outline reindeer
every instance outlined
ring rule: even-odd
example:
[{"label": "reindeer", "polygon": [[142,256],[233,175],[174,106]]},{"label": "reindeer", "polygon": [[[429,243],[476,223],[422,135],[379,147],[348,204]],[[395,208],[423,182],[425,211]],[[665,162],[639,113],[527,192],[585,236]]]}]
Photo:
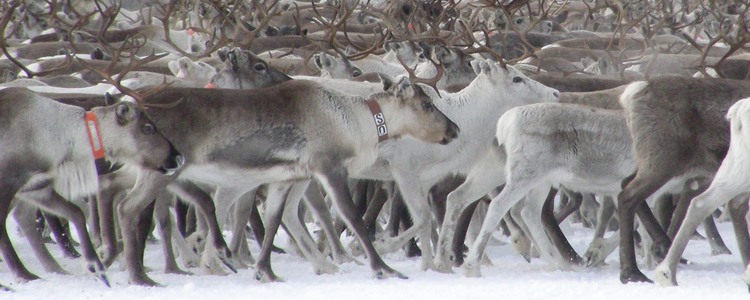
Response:
[{"label": "reindeer", "polygon": [[[748,181],[744,179],[743,170],[747,167],[742,158],[746,155],[747,139],[744,131],[748,106],[748,99],[744,98],[731,105],[725,116],[730,123],[729,147],[726,154],[709,186],[704,192],[692,199],[685,218],[680,227],[664,260],[655,270],[655,276],[658,283],[663,286],[677,286],[676,275],[676,266],[694,230],[698,227],[699,221],[710,215],[714,210],[724,204],[729,203],[730,215],[734,222],[738,218],[744,218],[743,212],[747,212],[747,203]],[[747,267],[747,227],[738,226],[735,222],[735,233],[740,247],[743,264]],[[750,284],[745,276],[746,284]]]},{"label": "reindeer", "polygon": [[[1,184],[3,192],[0,198],[0,242],[3,255],[15,277],[24,281],[38,278],[22,265],[8,239],[5,224],[12,201],[22,201],[34,204],[44,210],[67,218],[76,226],[83,248],[88,270],[108,284],[103,267],[94,250],[85,225],[84,217],[79,208],[70,202],[96,193],[99,184],[96,178],[97,167],[103,172],[108,170],[103,162],[104,157],[115,163],[132,164],[162,174],[173,174],[183,163],[182,157],[135,105],[128,103],[96,108],[85,115],[83,109],[66,105],[35,94],[28,90],[20,88],[8,88],[0,92],[0,103],[4,117],[11,125],[36,120],[35,126],[18,126],[5,130],[3,136],[5,148],[1,156],[3,179]],[[57,142],[57,147],[37,147],[38,142],[49,146]],[[23,144],[12,140],[23,136]],[[53,132],[66,128],[66,134]]]},{"label": "reindeer", "polygon": [[[618,196],[619,218],[621,224],[620,247],[620,279],[622,283],[643,281],[651,282],[636,266],[633,236],[633,223],[636,211],[654,240],[657,254],[666,252],[670,240],[657,223],[644,201],[672,179],[712,178],[729,148],[729,126],[723,118],[730,106],[743,97],[750,96],[750,86],[740,81],[716,79],[701,79],[664,76],[630,84],[621,96],[621,103],[624,107],[630,133],[633,140],[637,171],[623,181],[623,189]],[[739,242],[743,261],[747,262],[747,242]],[[734,222],[744,223],[744,217],[731,210]],[[665,268],[660,268],[660,274],[664,274]],[[669,262],[674,262],[674,252]],[[695,192],[704,190],[702,185]],[[664,115],[673,116],[665,120]]]},{"label": "reindeer", "polygon": [[[519,107],[508,111],[498,120],[496,149],[487,152],[496,157],[494,166],[483,165],[481,169],[494,168],[492,175],[478,170],[466,181],[472,184],[455,190],[457,195],[448,196],[452,200],[463,200],[463,203],[449,203],[460,210],[466,201],[476,199],[476,194],[504,183],[504,189],[492,202],[478,239],[470,249],[464,266],[468,276],[479,276],[479,261],[489,235],[512,206],[526,196],[521,214],[542,257],[563,269],[569,268],[572,262],[562,258],[546,235],[539,219],[550,188],[560,185],[573,190],[598,193],[612,197],[620,190],[619,182],[635,169],[635,164],[630,154],[630,141],[621,137],[628,132],[621,111],[597,110],[581,106],[544,103]],[[538,159],[529,159],[528,153],[534,153],[534,157],[545,157]],[[506,178],[505,182],[498,182],[497,178]]]},{"label": "reindeer", "polygon": [[[290,81],[273,87],[249,91],[218,89],[168,89],[147,99],[146,103],[164,103],[171,99],[183,99],[171,109],[151,109],[148,113],[160,129],[185,156],[188,162],[180,178],[220,185],[246,187],[249,183],[257,185],[267,182],[282,182],[313,177],[321,182],[350,227],[366,247],[370,265],[377,277],[404,276],[385,264],[365,236],[362,222],[355,217],[348,190],[345,186],[346,174],[366,167],[374,161],[378,137],[363,97],[344,95],[308,81]],[[433,106],[420,87],[414,86],[403,80],[391,88],[391,92],[372,96],[381,106],[390,137],[398,138],[402,135],[412,135],[431,142],[447,143],[456,138],[459,128]],[[154,172],[141,172],[136,185],[118,210],[121,228],[130,228],[136,222],[138,213],[153,199],[149,195],[157,192],[159,187],[174,180],[176,176],[164,176]],[[131,282],[150,286],[155,284],[143,271],[133,233],[124,231],[125,251]],[[268,280],[278,279],[270,270],[270,261],[258,261],[256,276]],[[273,191],[274,197],[285,197],[292,184],[280,184]],[[279,224],[269,224],[265,237],[272,239]],[[209,148],[204,148],[195,142],[211,139]],[[199,118],[205,122],[183,124]]]},{"label": "reindeer", "polygon": [[[470,85],[457,93],[449,94],[437,100],[439,107],[460,123],[461,130],[469,130],[471,136],[461,136],[457,142],[445,147],[434,147],[411,140],[406,140],[381,154],[380,159],[388,162],[361,174],[352,176],[356,178],[385,179],[395,179],[414,222],[412,227],[393,239],[384,239],[379,246],[383,251],[394,251],[404,245],[412,238],[418,235],[423,255],[421,269],[434,269],[431,252],[427,192],[429,188],[449,174],[464,174],[466,168],[472,164],[478,153],[491,142],[485,122],[491,122],[509,108],[519,105],[538,102],[557,101],[558,92],[531,80],[511,66],[504,67],[482,60],[475,60],[471,63],[477,76]],[[390,170],[384,169],[383,165],[390,165]]]}]

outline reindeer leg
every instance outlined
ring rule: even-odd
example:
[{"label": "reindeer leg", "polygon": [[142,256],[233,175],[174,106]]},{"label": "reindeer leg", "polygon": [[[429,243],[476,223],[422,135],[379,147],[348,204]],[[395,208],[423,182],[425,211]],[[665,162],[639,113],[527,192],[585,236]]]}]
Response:
[{"label": "reindeer leg", "polygon": [[305,192],[304,202],[318,221],[324,233],[330,249],[333,260],[336,264],[341,264],[354,261],[358,264],[362,263],[355,260],[345,249],[338,234],[337,236],[333,223],[333,219],[330,213],[330,211],[319,189],[318,183],[312,181]]},{"label": "reindeer leg", "polygon": [[[119,190],[115,189],[115,187],[103,187],[96,198],[98,211],[101,237],[101,244],[99,250],[99,256],[106,267],[109,267],[115,260],[120,250],[117,244],[115,218],[114,219],[115,207],[115,198]],[[99,179],[103,181],[106,177],[102,179]]]},{"label": "reindeer leg", "polygon": [[[154,210],[156,202],[158,198],[153,201],[140,213],[139,220],[137,224],[136,231],[139,249],[139,253],[138,254],[142,262],[145,255],[145,247],[149,244],[149,240],[153,237],[152,233],[154,229]],[[145,268],[146,272],[150,272],[152,270],[146,265]]]},{"label": "reindeer leg", "polygon": [[749,249],[750,245],[750,239],[748,231],[747,221],[745,217],[748,211],[748,205],[747,194],[743,197],[736,197],[729,202],[730,217],[732,221],[736,237],[741,258],[744,266],[747,267],[750,260],[748,256],[750,253]]},{"label": "reindeer leg", "polygon": [[653,241],[653,243],[650,248],[650,254],[654,256],[659,261],[663,259],[671,244],[671,240],[664,228],[661,227],[656,219],[647,202],[643,200],[637,208],[637,214],[646,231]]},{"label": "reindeer leg", "polygon": [[[454,238],[451,244],[452,254],[451,258],[453,262],[453,266],[460,267],[464,262],[464,247],[467,234],[475,211],[481,200],[470,203],[463,211],[456,222]],[[438,271],[447,273],[453,271],[449,269],[445,270],[440,265],[436,265]],[[443,259],[436,256],[436,264],[438,264]],[[438,246],[440,242],[440,238],[439,236]],[[440,248],[438,248],[438,253],[440,253]],[[450,268],[449,264],[447,268]]]},{"label": "reindeer leg", "polygon": [[476,241],[474,243],[470,249],[463,267],[464,267],[467,276],[473,277],[477,277],[481,276],[480,269],[480,261],[491,235],[498,226],[502,218],[507,214],[511,207],[520,201],[531,188],[523,185],[510,185],[510,181],[506,186],[490,203],[486,217]]},{"label": "reindeer leg", "polygon": [[[545,230],[549,224],[544,224],[545,220],[540,220],[543,216],[544,205],[550,197],[554,200],[554,193],[547,187],[539,187],[531,190],[526,196],[525,206],[521,212],[522,217],[529,229],[530,236],[538,247],[540,254],[546,261],[555,265],[560,269],[567,270],[571,267],[571,261],[564,258],[558,250],[558,246],[555,245],[554,235]],[[558,237],[560,243],[565,243],[575,253],[567,242],[567,240],[560,230],[561,237]],[[559,229],[552,213],[548,221],[556,223],[552,227]]]},{"label": "reindeer leg", "polygon": [[413,224],[410,228],[388,241],[379,245],[382,247],[375,247],[387,251],[394,251],[402,247],[415,237],[419,237],[419,246],[422,252],[421,266],[421,270],[435,269],[432,250],[431,239],[431,219],[429,203],[427,200],[427,190],[422,188],[422,186],[415,177],[407,176],[397,173],[393,173],[403,196],[404,203],[412,217]]},{"label": "reindeer leg", "polygon": [[66,257],[73,258],[77,258],[82,255],[75,249],[73,241],[69,231],[69,226],[65,226],[60,218],[54,216],[50,216],[43,213],[46,223],[60,248]]},{"label": "reindeer leg", "polygon": [[[553,215],[552,215],[558,224],[561,223],[569,216],[580,208],[583,201],[583,194],[579,193],[564,191],[564,194],[568,196],[569,201],[555,214],[554,211],[554,202],[552,202]],[[554,201],[554,194],[552,197],[552,201]],[[550,208],[545,208],[545,211],[549,209]],[[542,218],[548,218],[549,216]],[[562,192],[564,189],[561,189]],[[548,230],[551,228],[547,228]]]},{"label": "reindeer leg", "polygon": [[[664,228],[670,228],[675,209],[674,200],[673,202],[674,195],[667,193],[657,196],[655,203],[655,212],[657,216],[659,224]],[[671,234],[670,237],[674,237]]]},{"label": "reindeer leg", "polygon": [[706,237],[708,241],[711,248],[711,255],[718,255],[727,254],[731,255],[731,252],[726,245],[723,240],[716,226],[713,216],[709,216],[704,220],[702,224],[705,231]]},{"label": "reindeer leg", "polygon": [[[196,207],[204,217],[208,230],[207,242],[206,247],[212,247],[209,253],[215,250],[217,258],[228,268],[233,272],[237,273],[236,269],[233,265],[231,252],[224,239],[221,231],[217,217],[216,207],[214,201],[208,194],[193,183],[185,180],[180,180],[168,186],[169,189],[180,197],[188,201]],[[226,218],[226,212],[219,212],[219,214]]]},{"label": "reindeer leg", "polygon": [[[581,265],[584,261],[573,248],[563,233],[559,226],[559,223],[556,218],[554,212],[554,199],[557,192],[555,189],[551,189],[542,207],[540,212],[542,224],[545,230],[549,236],[553,244],[561,255],[564,261],[568,264]],[[579,206],[581,201],[578,201]]]},{"label": "reindeer leg", "polygon": [[40,231],[35,228],[36,220],[37,207],[25,201],[17,201],[16,205],[13,211],[13,215],[21,230],[28,241],[35,255],[42,265],[47,273],[51,273],[64,274],[68,274],[58,263],[52,256],[47,249],[45,245]]},{"label": "reindeer leg", "polygon": [[0,284],[0,291],[7,292],[13,292],[13,290],[8,287],[4,286],[5,285]]},{"label": "reindeer leg", "polygon": [[[200,264],[200,257],[191,249],[182,233],[176,226],[172,226],[172,236],[174,240],[174,244],[179,251],[179,255],[182,262],[185,267],[189,268],[194,267],[198,267]],[[176,200],[177,203],[181,202],[181,200]]]},{"label": "reindeer leg", "polygon": [[338,271],[338,267],[329,261],[325,257],[316,246],[315,242],[310,235],[306,227],[301,221],[300,214],[299,215],[301,198],[310,182],[309,180],[294,182],[292,189],[287,198],[282,217],[282,221],[285,225],[287,230],[297,243],[299,249],[307,260],[312,263],[314,270],[317,275],[324,274],[332,274]]},{"label": "reindeer leg", "polygon": [[136,181],[136,184],[123,201],[118,205],[117,210],[119,218],[120,228],[123,228],[122,233],[126,263],[130,282],[134,284],[148,286],[158,286],[159,284],[147,276],[144,269],[143,262],[140,256],[141,252],[138,248],[138,238],[136,232],[126,228],[136,228],[141,212],[145,210],[154,200],[159,194],[162,188],[168,184],[171,178],[162,175],[154,172],[145,171],[141,171]]},{"label": "reindeer leg", "polygon": [[676,267],[689,241],[699,224],[716,209],[723,204],[728,202],[741,193],[739,189],[732,184],[728,184],[714,181],[705,192],[692,199],[685,218],[681,225],[671,246],[664,260],[655,268],[656,279],[661,286],[672,286],[677,285],[676,278]]},{"label": "reindeer leg", "polygon": [[[234,201],[234,208],[232,212],[234,215],[234,222],[232,228],[232,238],[230,241],[230,250],[235,256],[235,262],[238,267],[245,269],[249,267],[245,264],[240,253],[242,244],[247,244],[245,237],[244,230],[248,220],[248,217],[255,208],[257,211],[256,202],[256,195],[257,189],[253,189]],[[246,261],[253,265],[254,260],[248,251],[244,256],[250,260]],[[258,239],[256,235],[257,241],[262,241],[262,238]]]},{"label": "reindeer leg", "polygon": [[105,267],[100,261],[97,255],[86,227],[86,220],[84,215],[80,208],[63,198],[49,187],[45,192],[46,195],[36,194],[38,197],[29,195],[28,200],[46,211],[56,215],[61,216],[69,220],[75,227],[79,237],[83,252],[83,256],[86,261],[86,269],[102,281],[105,285],[110,286],[107,278],[105,274]]},{"label": "reindeer leg", "polygon": [[178,266],[176,260],[173,248],[172,233],[173,226],[169,212],[170,204],[174,202],[174,197],[167,193],[163,193],[159,198],[157,198],[154,210],[155,214],[154,215],[161,239],[162,246],[165,260],[165,273],[172,274],[191,275],[191,273],[183,270]]},{"label": "reindeer leg", "polygon": [[363,220],[367,228],[368,233],[373,239],[377,231],[377,218],[383,207],[389,198],[384,194],[382,189],[378,188],[373,194],[369,203],[366,211],[364,215]]},{"label": "reindeer leg", "polygon": [[704,182],[707,180],[703,180],[699,183],[703,183],[696,189],[694,190],[689,186],[692,185],[687,183],[680,196],[672,218],[672,222],[670,223],[669,227],[663,227],[668,229],[667,233],[671,240],[673,239],[687,212],[687,210],[692,199],[703,192],[707,189],[710,182]]},{"label": "reindeer leg", "polygon": [[[622,283],[637,282],[652,282],[639,270],[635,256],[634,233],[634,225],[636,209],[640,207],[648,197],[658,190],[663,184],[669,180],[669,176],[659,170],[639,170],[630,182],[628,177],[623,182],[624,187],[618,196],[618,215],[620,222],[620,280]],[[638,176],[641,174],[649,174],[650,177],[642,176]]]},{"label": "reindeer leg", "polygon": [[[6,223],[9,213],[10,207],[15,195],[22,185],[24,180],[22,179],[15,182],[11,180],[10,183],[6,182],[0,182],[0,250],[8,267],[13,274],[17,281],[26,282],[38,279],[40,278],[28,271],[18,257],[8,236]],[[3,176],[9,176],[13,179],[15,175],[12,171],[2,170]]]},{"label": "reindeer leg", "polygon": [[388,266],[382,259],[375,249],[371,241],[368,237],[364,223],[358,214],[347,185],[347,181],[348,175],[345,168],[338,166],[335,162],[324,159],[320,162],[320,166],[325,166],[324,171],[316,173],[316,177],[328,193],[332,197],[334,204],[347,226],[352,230],[362,246],[369,261],[374,274],[378,278],[397,277],[406,279],[407,277]]},{"label": "reindeer leg", "polygon": [[[603,264],[606,257],[614,250],[614,246],[609,249],[608,245],[613,244],[608,242],[604,238],[609,223],[613,216],[616,209],[613,197],[611,196],[604,196],[601,203],[594,234],[594,238],[584,256],[584,258],[587,267],[595,267]],[[615,242],[614,245],[618,245]]]},{"label": "reindeer leg", "polygon": [[271,250],[276,233],[280,224],[286,199],[292,187],[293,183],[287,182],[283,183],[274,183],[268,185],[268,195],[266,199],[266,208],[264,212],[264,218],[266,225],[266,231],[262,246],[255,269],[255,279],[264,282],[284,281],[275,275],[271,267]]}]

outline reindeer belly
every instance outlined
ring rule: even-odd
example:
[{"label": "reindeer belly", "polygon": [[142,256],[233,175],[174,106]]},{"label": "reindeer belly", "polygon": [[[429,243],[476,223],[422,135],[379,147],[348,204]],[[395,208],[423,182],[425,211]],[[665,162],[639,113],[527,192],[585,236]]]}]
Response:
[{"label": "reindeer belly", "polygon": [[234,138],[231,142],[224,146],[214,148],[208,155],[210,161],[229,166],[254,169],[265,169],[279,166],[300,164],[307,141],[302,132],[295,125],[287,125],[285,126],[266,128],[262,128],[240,137]]}]

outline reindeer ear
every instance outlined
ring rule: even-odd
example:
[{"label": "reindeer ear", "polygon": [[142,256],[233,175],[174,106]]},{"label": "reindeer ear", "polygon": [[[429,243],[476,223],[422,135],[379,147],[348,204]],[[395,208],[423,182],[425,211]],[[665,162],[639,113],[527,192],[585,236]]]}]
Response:
[{"label": "reindeer ear", "polygon": [[223,62],[227,60],[227,56],[229,51],[230,51],[228,47],[223,47],[219,49],[216,52],[219,57],[219,59]]},{"label": "reindeer ear", "polygon": [[318,68],[322,70],[323,68],[322,62],[321,59],[321,54],[319,53],[313,55],[313,60],[315,64]]},{"label": "reindeer ear", "polygon": [[185,57],[181,57],[183,58],[178,59],[178,63],[180,68],[185,69],[187,69],[192,61],[189,58]]},{"label": "reindeer ear", "polygon": [[567,10],[563,12],[554,17],[554,19],[553,19],[556,23],[561,24],[567,20],[569,11],[568,12]]},{"label": "reindeer ear", "polygon": [[380,81],[383,85],[383,91],[386,91],[390,89],[394,84],[394,79],[390,76],[385,74],[379,73],[376,75],[379,77]]},{"label": "reindeer ear", "polygon": [[425,57],[431,57],[432,53],[434,49],[432,46],[424,42],[420,41],[421,42],[417,42],[417,44],[422,50]]},{"label": "reindeer ear", "polygon": [[132,109],[128,103],[120,103],[116,108],[116,114],[118,121],[121,125],[127,124],[129,122],[133,120],[137,117],[137,112],[133,109]]},{"label": "reindeer ear", "polygon": [[179,73],[180,69],[177,61],[169,61],[167,65],[173,75],[175,75]]},{"label": "reindeer ear", "polygon": [[265,31],[266,36],[271,37],[280,35],[280,30],[274,26],[268,26]]},{"label": "reindeer ear", "polygon": [[99,48],[98,47],[94,49],[90,55],[90,58],[93,60],[104,60],[104,55],[103,51]]},{"label": "reindeer ear", "polygon": [[352,45],[347,45],[345,51],[343,52],[347,55],[352,55],[356,53],[356,50],[352,47],[350,46]]},{"label": "reindeer ear", "polygon": [[230,63],[234,72],[238,72],[240,68],[238,60],[238,51],[233,51],[238,48],[235,48],[227,54],[228,60]]},{"label": "reindeer ear", "polygon": [[450,61],[449,59],[452,54],[451,50],[445,47],[441,46],[437,46],[435,47],[434,48],[434,54],[437,60],[442,63],[445,64],[449,62]]},{"label": "reindeer ear", "polygon": [[472,60],[470,63],[475,74],[479,75],[481,72],[481,67],[480,65],[483,61],[480,59],[474,59],[476,60]]},{"label": "reindeer ear", "polygon": [[404,77],[402,77],[397,84],[395,91],[395,95],[405,99],[414,97],[415,93],[414,87],[410,82],[408,78]]},{"label": "reindeer ear", "polygon": [[384,51],[385,50],[387,52],[391,51],[393,49],[391,45],[392,43],[394,44],[397,42],[390,41],[383,44]]},{"label": "reindeer ear", "polygon": [[542,32],[548,34],[552,32],[554,25],[555,24],[551,21],[549,20],[545,20],[541,22]]},{"label": "reindeer ear", "polygon": [[108,106],[112,105],[118,102],[118,100],[108,92],[106,92],[104,96],[105,96],[105,104]]}]

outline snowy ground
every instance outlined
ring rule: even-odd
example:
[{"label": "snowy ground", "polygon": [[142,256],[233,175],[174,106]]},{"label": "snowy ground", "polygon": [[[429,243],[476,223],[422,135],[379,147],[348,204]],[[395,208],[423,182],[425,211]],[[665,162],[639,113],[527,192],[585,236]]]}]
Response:
[{"label": "snowy ground", "polygon": [[[285,282],[262,284],[254,280],[252,270],[245,270],[226,276],[202,275],[185,276],[164,274],[161,246],[149,244],[146,255],[147,265],[153,269],[149,276],[167,287],[149,288],[128,285],[126,274],[117,263],[107,272],[113,288],[108,288],[92,277],[84,274],[82,261],[60,258],[61,265],[73,275],[61,275],[45,274],[32,256],[28,246],[16,233],[15,224],[9,221],[9,230],[19,253],[30,269],[45,279],[23,284],[14,283],[4,263],[0,263],[0,282],[16,290],[12,293],[0,292],[0,299],[52,299],[57,300],[78,299],[169,299],[173,300],[210,299],[326,299],[534,299],[682,299],[747,299],[748,291],[742,279],[742,269],[730,223],[719,224],[719,229],[734,254],[711,258],[708,244],[704,241],[691,241],[684,257],[692,261],[692,265],[680,266],[678,280],[681,286],[672,288],[662,288],[652,284],[620,284],[618,279],[617,254],[609,256],[606,267],[566,272],[550,270],[540,259],[527,263],[507,245],[489,246],[488,252],[495,265],[482,267],[484,278],[465,278],[459,269],[454,275],[420,271],[418,259],[407,258],[400,252],[385,256],[386,263],[409,276],[408,280],[395,279],[381,280],[372,279],[368,266],[351,263],[343,265],[337,274],[315,276],[309,264],[293,254],[273,254],[273,267],[277,274],[285,278]],[[591,230],[564,223],[563,229],[578,252],[583,254],[592,234]],[[285,245],[285,236],[279,235],[276,245]],[[653,269],[642,267],[647,275],[653,279]],[[54,256],[61,257],[56,246],[50,246]]]}]

